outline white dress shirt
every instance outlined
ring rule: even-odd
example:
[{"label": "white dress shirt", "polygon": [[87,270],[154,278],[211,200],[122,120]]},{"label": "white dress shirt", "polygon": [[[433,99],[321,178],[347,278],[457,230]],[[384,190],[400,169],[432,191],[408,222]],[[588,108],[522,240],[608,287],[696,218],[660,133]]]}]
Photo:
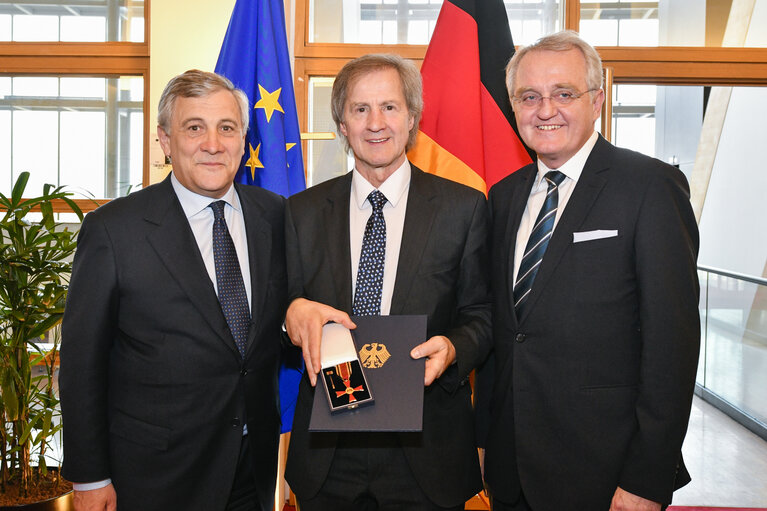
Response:
[{"label": "white dress shirt", "polygon": [[536,220],[547,194],[548,184],[544,177],[550,170],[558,170],[566,176],[565,180],[558,186],[558,206],[555,218],[554,229],[558,223],[571,196],[585,165],[586,161],[598,139],[598,134],[595,130],[591,136],[576,154],[574,155],[558,169],[549,169],[539,158],[537,162],[538,169],[532,189],[518,229],[515,248],[514,267],[514,283],[516,284],[517,276],[527,243]]},{"label": "white dress shirt", "polygon": [[[396,277],[408,198],[411,173],[410,164],[406,159],[403,164],[390,176],[381,185],[378,189],[387,199],[383,212],[386,225],[386,241],[383,284],[380,311],[382,316],[390,313],[392,296]],[[352,289],[354,294],[365,228],[373,209],[366,197],[376,188],[356,170],[353,170],[349,210]]]},{"label": "white dress shirt", "polygon": [[212,243],[212,230],[214,219],[213,209],[208,206],[217,200],[224,200],[226,204],[224,211],[226,223],[235,246],[250,308],[251,302],[251,283],[247,239],[243,213],[239,198],[233,184],[221,199],[214,199],[210,197],[200,195],[187,189],[172,174],[171,182],[193,233],[203,259],[208,274],[217,293],[217,285]]}]

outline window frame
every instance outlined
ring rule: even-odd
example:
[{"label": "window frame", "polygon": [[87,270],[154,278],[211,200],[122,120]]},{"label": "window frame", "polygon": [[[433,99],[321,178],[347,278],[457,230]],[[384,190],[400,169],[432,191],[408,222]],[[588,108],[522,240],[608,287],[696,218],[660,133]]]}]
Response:
[{"label": "window frame", "polygon": [[[767,86],[767,48],[719,47],[691,47],[661,46],[653,47],[597,46],[597,50],[601,55],[604,69],[610,69],[613,84],[696,85],[753,86]],[[372,52],[393,52],[412,60],[420,67],[426,51],[427,45],[374,45],[331,43],[309,43],[309,0],[295,0],[295,31],[294,35],[295,63],[294,81],[300,126],[303,132],[307,130],[308,80],[315,76],[334,76],[348,60]],[[564,29],[579,30],[581,4],[579,0],[562,0],[564,4]]]},{"label": "window frame", "polygon": [[[0,76],[48,76],[77,77],[94,76],[110,78],[118,78],[122,76],[139,76],[143,78],[143,131],[142,186],[147,186],[149,178],[149,144],[150,124],[149,119],[150,97],[149,79],[150,63],[150,32],[151,0],[145,0],[144,9],[144,42],[139,43],[131,42],[0,42],[0,60],[4,63]],[[75,201],[85,213],[112,199],[86,199],[76,198]],[[69,208],[61,200],[54,203],[54,212],[68,212]]]}]

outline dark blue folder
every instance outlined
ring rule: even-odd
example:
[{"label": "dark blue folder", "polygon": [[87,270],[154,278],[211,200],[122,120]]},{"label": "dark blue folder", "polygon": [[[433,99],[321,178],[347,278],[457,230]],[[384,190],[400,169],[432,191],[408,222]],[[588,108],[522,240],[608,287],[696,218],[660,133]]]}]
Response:
[{"label": "dark blue folder", "polygon": [[359,359],[365,368],[365,375],[375,402],[368,406],[332,414],[322,387],[319,381],[315,393],[309,431],[317,431],[416,432],[422,430],[425,359],[413,360],[410,356],[411,349],[426,340],[427,317],[423,315],[404,316],[369,316],[351,317],[358,327],[351,331]]}]

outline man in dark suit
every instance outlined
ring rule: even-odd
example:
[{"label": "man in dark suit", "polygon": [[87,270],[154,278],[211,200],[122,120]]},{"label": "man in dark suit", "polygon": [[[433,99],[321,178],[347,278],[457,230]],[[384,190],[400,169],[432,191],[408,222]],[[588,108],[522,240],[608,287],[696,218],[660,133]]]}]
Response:
[{"label": "man in dark suit", "polygon": [[601,62],[595,50],[571,31],[546,37],[516,53],[507,69],[507,83],[521,137],[538,155],[538,163],[526,166],[495,185],[489,195],[492,223],[491,265],[494,295],[494,367],[486,367],[479,376],[478,417],[486,420],[479,428],[486,449],[484,473],[496,510],[654,510],[671,501],[672,491],[690,480],[680,457],[693,393],[699,346],[698,285],[696,270],[698,231],[690,204],[688,184],[679,170],[642,154],[614,147],[593,130],[603,102]]},{"label": "man in dark suit", "polygon": [[[490,350],[490,302],[487,276],[487,217],[485,196],[467,187],[423,172],[406,161],[406,149],[413,143],[422,107],[420,75],[412,63],[394,55],[368,55],[349,62],[335,78],[332,95],[332,112],[339,131],[354,154],[354,171],[290,197],[286,213],[286,239],[290,304],[285,323],[292,341],[303,348],[307,369],[299,391],[285,477],[296,494],[302,511],[380,509],[463,509],[464,502],[482,488],[477,453],[473,443],[473,422],[468,375]],[[416,434],[308,433],[308,429],[319,360],[321,325],[331,320],[353,327],[348,314],[427,314],[427,339],[410,353],[415,358],[426,358],[423,432]],[[384,247],[370,242],[369,234],[383,230]],[[381,249],[379,258],[369,257],[375,246]],[[367,266],[377,260],[378,269]]]},{"label": "man in dark suit", "polygon": [[276,388],[281,326],[286,306],[286,277],[284,257],[284,199],[258,187],[232,185],[243,153],[249,115],[248,98],[224,77],[194,70],[171,79],[160,100],[157,131],[164,151],[172,159],[173,171],[163,182],[111,202],[86,216],[81,229],[64,319],[60,379],[64,434],[64,476],[75,483],[75,509],[79,510],[263,510],[272,509],[279,433],[279,408]]}]

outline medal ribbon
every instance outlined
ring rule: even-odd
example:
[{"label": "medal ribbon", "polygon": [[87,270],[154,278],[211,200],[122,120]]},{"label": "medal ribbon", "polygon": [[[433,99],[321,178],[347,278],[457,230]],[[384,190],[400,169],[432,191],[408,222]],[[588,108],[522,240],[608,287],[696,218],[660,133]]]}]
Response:
[{"label": "medal ribbon", "polygon": [[336,370],[340,377],[341,377],[346,388],[342,391],[336,391],[337,398],[347,394],[349,397],[349,403],[354,402],[358,399],[353,394],[354,392],[363,390],[363,386],[351,387],[350,381],[351,373],[351,362],[346,362],[336,366]]}]

